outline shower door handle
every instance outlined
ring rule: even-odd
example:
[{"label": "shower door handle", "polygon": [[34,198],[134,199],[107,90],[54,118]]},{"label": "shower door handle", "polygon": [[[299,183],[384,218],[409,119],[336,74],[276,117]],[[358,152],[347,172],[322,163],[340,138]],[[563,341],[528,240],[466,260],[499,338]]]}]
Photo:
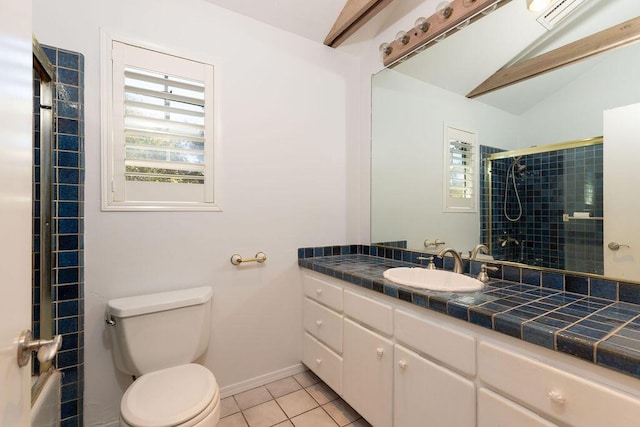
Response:
[{"label": "shower door handle", "polygon": [[34,340],[31,330],[24,330],[19,337],[17,355],[19,368],[27,365],[30,359],[32,351],[38,351],[38,360],[42,363],[52,360],[55,356],[62,345],[62,335],[56,335],[50,340]]}]

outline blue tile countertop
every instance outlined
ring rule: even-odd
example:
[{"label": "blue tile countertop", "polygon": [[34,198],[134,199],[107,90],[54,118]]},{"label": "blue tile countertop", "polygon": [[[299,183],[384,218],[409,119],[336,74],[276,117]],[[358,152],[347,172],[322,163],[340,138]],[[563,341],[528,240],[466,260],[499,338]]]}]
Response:
[{"label": "blue tile countertop", "polygon": [[416,263],[357,253],[343,255],[305,254],[305,249],[300,249],[298,262],[300,266],[429,309],[433,310],[554,350],[576,356],[601,366],[609,368],[640,378],[640,304],[611,300],[552,288],[496,279],[491,280],[482,291],[467,293],[451,293],[423,290],[395,284],[383,278],[384,270],[395,267],[415,267]]}]

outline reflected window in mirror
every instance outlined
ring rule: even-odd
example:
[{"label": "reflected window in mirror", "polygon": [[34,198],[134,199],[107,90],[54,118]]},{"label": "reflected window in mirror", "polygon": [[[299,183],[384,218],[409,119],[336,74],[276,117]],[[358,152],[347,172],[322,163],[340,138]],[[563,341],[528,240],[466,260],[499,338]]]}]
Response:
[{"label": "reflected window in mirror", "polygon": [[477,195],[475,188],[477,179],[476,168],[476,134],[449,126],[445,126],[444,147],[445,156],[443,169],[445,175],[443,180],[444,186],[444,212],[475,212]]}]

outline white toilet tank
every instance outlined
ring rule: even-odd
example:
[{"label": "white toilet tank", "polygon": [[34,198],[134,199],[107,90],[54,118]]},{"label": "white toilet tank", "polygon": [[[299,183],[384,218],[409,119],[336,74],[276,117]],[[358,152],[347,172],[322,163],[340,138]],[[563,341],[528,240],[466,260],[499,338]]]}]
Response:
[{"label": "white toilet tank", "polygon": [[109,300],[106,309],[107,328],[113,344],[114,356],[117,368],[127,374],[138,376],[149,372],[192,362],[202,355],[208,346],[211,323],[211,301],[212,291],[210,287],[194,288]]}]

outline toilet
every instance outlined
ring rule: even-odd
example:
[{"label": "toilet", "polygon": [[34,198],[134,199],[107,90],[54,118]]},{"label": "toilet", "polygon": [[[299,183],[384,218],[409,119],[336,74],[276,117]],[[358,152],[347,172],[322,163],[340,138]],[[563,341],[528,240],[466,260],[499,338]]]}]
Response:
[{"label": "toilet", "polygon": [[192,362],[204,353],[208,345],[211,322],[211,287],[195,288],[108,300],[105,317],[113,349],[113,355],[117,369],[136,378],[123,395],[120,407],[120,427],[213,427],[218,423],[220,416],[220,394],[214,374],[203,366]]}]

